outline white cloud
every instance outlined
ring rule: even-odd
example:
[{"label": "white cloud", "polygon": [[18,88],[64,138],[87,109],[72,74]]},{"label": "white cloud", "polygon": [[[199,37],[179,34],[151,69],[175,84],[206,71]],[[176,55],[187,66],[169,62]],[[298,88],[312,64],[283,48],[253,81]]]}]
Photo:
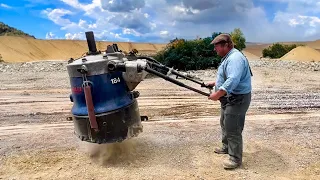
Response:
[{"label": "white cloud", "polygon": [[183,5],[178,5],[174,6],[173,10],[177,12],[175,13],[182,13],[183,15],[192,14],[196,14],[200,13],[200,10],[196,9],[194,9],[191,7],[187,8]]},{"label": "white cloud", "polygon": [[105,30],[98,32],[94,32],[94,36],[100,39],[104,39],[109,36],[110,32],[106,30]]},{"label": "white cloud", "polygon": [[73,33],[75,34],[69,33],[65,34],[65,38],[68,39],[75,40],[84,39],[85,38],[85,34],[82,32],[78,32],[80,33]]},{"label": "white cloud", "polygon": [[12,9],[12,7],[6,4],[1,3],[0,6],[1,7],[8,9]]},{"label": "white cloud", "polygon": [[53,32],[48,32],[46,35],[46,39],[55,39],[55,34],[51,33]]},{"label": "white cloud", "polygon": [[320,27],[320,18],[315,16],[305,16],[297,14],[282,13],[278,13],[275,18],[275,22],[287,24],[294,27],[298,26],[313,27]]},{"label": "white cloud", "polygon": [[135,10],[130,13],[124,14],[126,13],[117,14],[117,16],[113,16],[109,21],[110,25],[114,25],[119,27],[122,28],[127,28],[132,29],[141,33],[149,33],[151,30],[151,25],[149,24],[150,20],[144,16],[142,12]]},{"label": "white cloud", "polygon": [[132,29],[124,28],[123,27],[123,32],[122,30],[123,34],[128,34],[129,35],[130,34],[136,36],[141,36],[141,34]]},{"label": "white cloud", "polygon": [[95,10],[100,9],[101,5],[101,1],[99,0],[92,0],[92,3],[88,4],[83,4],[81,3],[77,0],[59,0],[70,6],[76,9],[80,9],[84,11],[85,11],[86,16],[87,15],[91,15],[90,14],[94,13]]},{"label": "white cloud", "polygon": [[169,32],[167,31],[160,31],[160,35],[163,36],[168,36],[169,34]]},{"label": "white cloud", "polygon": [[66,26],[72,24],[72,22],[68,19],[64,18],[63,16],[67,15],[71,15],[73,14],[70,10],[62,9],[53,9],[48,8],[48,9],[42,11],[42,14],[46,15],[48,18],[56,24],[62,26]]},{"label": "white cloud", "polygon": [[278,12],[275,17],[274,20],[274,24],[271,24],[275,27],[277,27],[277,31],[281,33],[282,39],[289,40],[312,40],[319,39],[320,35],[320,18],[315,16],[310,16],[302,15],[294,13],[290,13]]},{"label": "white cloud", "polygon": [[101,0],[101,2],[102,8],[111,12],[131,12],[129,11],[140,9],[144,7],[145,5],[145,1],[143,0]]},{"label": "white cloud", "polygon": [[122,35],[118,33],[116,33],[110,32],[111,37],[114,41],[115,39],[118,40],[127,42],[131,40],[130,39],[122,37]]},{"label": "white cloud", "polygon": [[320,18],[318,17],[307,17],[310,18],[310,26],[313,27],[319,27],[320,23]]},{"label": "white cloud", "polygon": [[289,21],[289,25],[294,27],[300,24],[301,23],[296,21],[298,20],[294,19],[290,19]]},{"label": "white cloud", "polygon": [[275,3],[281,3],[287,7],[276,12],[274,17],[267,17],[264,7],[256,7],[252,0],[234,0],[224,1],[202,0],[125,0],[92,0],[91,3],[80,3],[79,0],[59,0],[69,6],[67,8],[47,9],[42,12],[63,30],[67,32],[66,38],[84,38],[83,32],[90,30],[94,31],[96,37],[102,39],[115,39],[128,41],[128,37],[134,37],[139,38],[143,41],[168,41],[176,37],[181,38],[191,38],[211,36],[211,32],[230,32],[235,28],[240,28],[246,37],[247,41],[264,42],[268,42],[294,40],[312,40],[320,37],[320,20],[316,13],[320,13],[320,4],[319,0],[257,0],[260,1],[267,1]]}]

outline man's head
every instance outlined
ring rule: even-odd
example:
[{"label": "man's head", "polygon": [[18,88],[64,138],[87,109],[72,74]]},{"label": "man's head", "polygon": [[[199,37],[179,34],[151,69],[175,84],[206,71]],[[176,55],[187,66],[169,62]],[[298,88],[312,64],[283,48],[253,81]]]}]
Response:
[{"label": "man's head", "polygon": [[231,36],[228,34],[221,34],[217,36],[216,36],[212,42],[209,44],[213,44],[214,45],[214,49],[217,53],[218,55],[222,57],[226,55],[234,46],[234,45],[232,41]]}]

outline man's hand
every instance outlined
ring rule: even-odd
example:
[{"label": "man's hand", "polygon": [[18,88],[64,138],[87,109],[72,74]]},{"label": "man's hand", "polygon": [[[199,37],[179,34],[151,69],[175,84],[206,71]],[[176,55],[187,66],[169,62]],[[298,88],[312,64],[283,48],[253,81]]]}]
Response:
[{"label": "man's hand", "polygon": [[211,94],[211,95],[207,98],[212,100],[215,101],[220,100],[218,99],[226,94],[227,93],[223,90],[220,90],[216,92]]},{"label": "man's hand", "polygon": [[215,82],[209,82],[204,85],[208,86],[212,86],[211,87],[215,86]]}]

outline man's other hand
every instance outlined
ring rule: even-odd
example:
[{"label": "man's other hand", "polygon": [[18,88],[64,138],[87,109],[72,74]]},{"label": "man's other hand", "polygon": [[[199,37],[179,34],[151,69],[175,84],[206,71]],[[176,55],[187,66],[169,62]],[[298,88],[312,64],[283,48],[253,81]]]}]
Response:
[{"label": "man's other hand", "polygon": [[224,96],[226,93],[224,90],[220,90],[216,92],[211,94],[208,98],[209,99],[214,100],[212,101],[216,101],[220,99],[220,97]]}]

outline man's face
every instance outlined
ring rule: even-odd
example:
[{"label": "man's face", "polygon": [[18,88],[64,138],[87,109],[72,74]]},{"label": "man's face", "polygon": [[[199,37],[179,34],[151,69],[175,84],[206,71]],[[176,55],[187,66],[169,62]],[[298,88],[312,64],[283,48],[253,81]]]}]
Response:
[{"label": "man's face", "polygon": [[227,54],[226,51],[227,47],[226,49],[226,43],[218,43],[214,44],[214,50],[216,51],[218,55],[222,57],[226,55]]}]

